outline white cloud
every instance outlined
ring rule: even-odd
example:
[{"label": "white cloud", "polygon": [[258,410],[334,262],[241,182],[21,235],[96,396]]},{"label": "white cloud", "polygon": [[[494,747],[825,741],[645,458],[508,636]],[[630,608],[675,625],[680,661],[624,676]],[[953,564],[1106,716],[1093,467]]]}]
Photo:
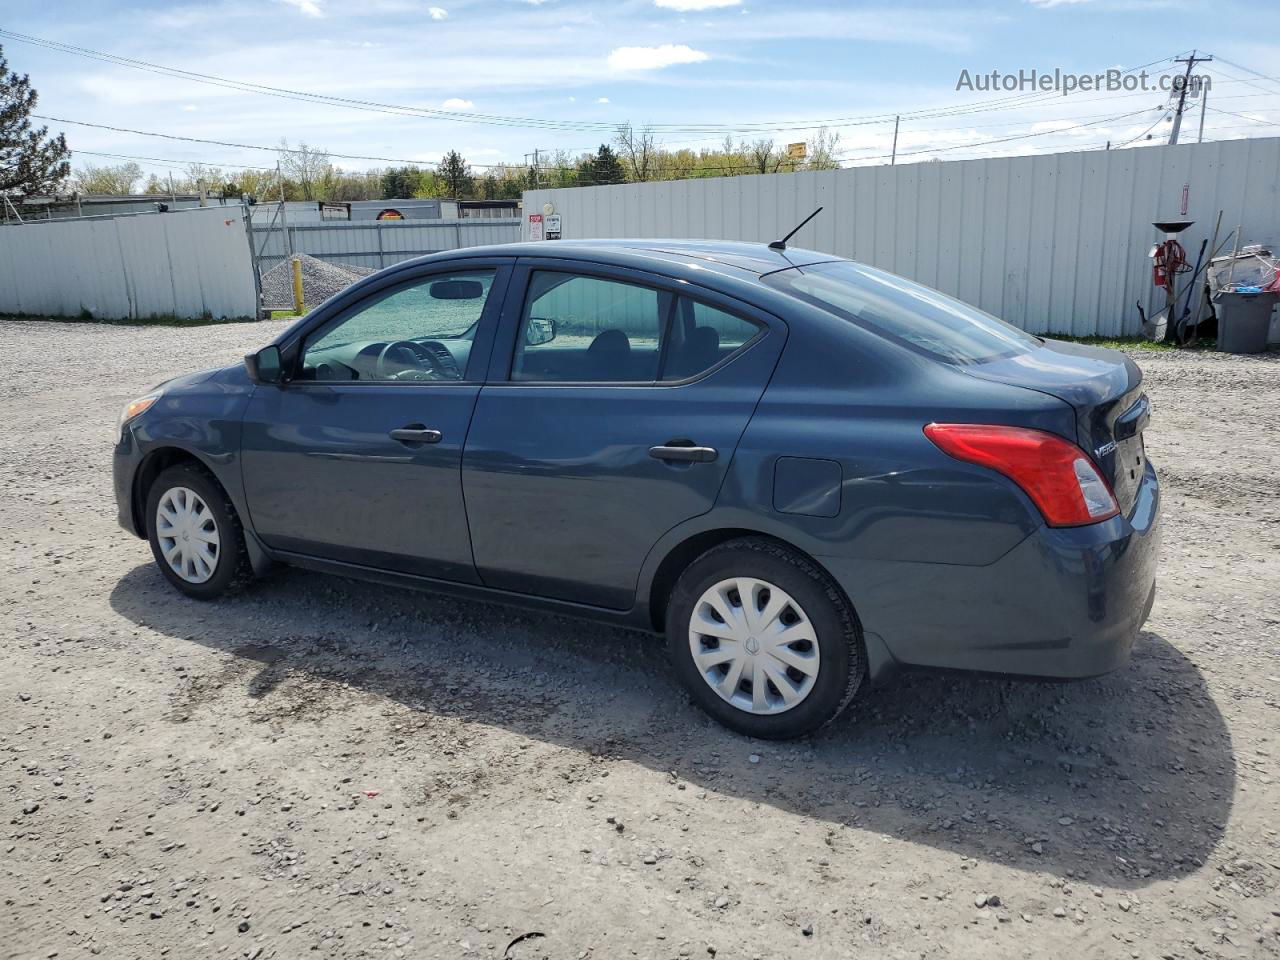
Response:
[{"label": "white cloud", "polygon": [[315,0],[283,0],[289,5],[294,7],[304,14],[314,17],[323,17],[323,12]]},{"label": "white cloud", "polygon": [[700,62],[709,59],[709,54],[682,44],[663,44],[655,47],[619,47],[611,51],[608,57],[608,65],[614,70],[647,70],[660,69],[674,65]]},{"label": "white cloud", "polygon": [[609,98],[605,97],[599,97],[594,101],[598,104],[609,104],[610,102]]},{"label": "white cloud", "polygon": [[432,20],[442,21],[448,18],[448,11],[441,7],[433,6],[428,8],[428,12]]},{"label": "white cloud", "polygon": [[1026,0],[1033,6],[1044,8],[1050,8],[1060,6],[1081,4],[1082,3],[1092,2],[1092,0]]},{"label": "white cloud", "polygon": [[192,104],[185,104],[180,108],[185,112],[195,112],[199,109],[196,105]]},{"label": "white cloud", "polygon": [[699,11],[740,5],[741,0],[654,0],[656,6],[683,12]]},{"label": "white cloud", "polygon": [[472,101],[460,98],[451,98],[444,101],[441,105],[444,110],[468,110],[474,107],[474,103]]}]

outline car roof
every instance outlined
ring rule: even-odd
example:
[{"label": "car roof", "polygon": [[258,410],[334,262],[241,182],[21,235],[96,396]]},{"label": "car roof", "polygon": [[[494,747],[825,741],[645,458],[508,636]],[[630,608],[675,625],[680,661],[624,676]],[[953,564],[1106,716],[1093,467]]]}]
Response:
[{"label": "car roof", "polygon": [[801,248],[771,249],[767,244],[736,241],[681,239],[585,239],[560,241],[538,241],[463,248],[447,252],[446,256],[532,256],[573,259],[653,270],[656,261],[672,265],[697,266],[701,269],[741,279],[753,279],[781,270],[844,258]]}]

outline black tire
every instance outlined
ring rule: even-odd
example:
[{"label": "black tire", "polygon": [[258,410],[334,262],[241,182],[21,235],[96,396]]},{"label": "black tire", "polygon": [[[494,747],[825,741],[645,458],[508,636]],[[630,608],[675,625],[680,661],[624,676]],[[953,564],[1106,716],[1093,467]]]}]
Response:
[{"label": "black tire", "polygon": [[[866,654],[857,617],[840,589],[825,572],[807,558],[777,542],[763,538],[745,538],[724,543],[704,553],[684,570],[673,591],[667,607],[666,628],[669,650],[675,672],[698,705],[724,725],[740,733],[764,739],[788,739],[809,734],[836,718],[857,693],[866,669]],[[690,644],[690,621],[699,598],[716,583],[734,577],[752,577],[774,584],[793,598],[803,609],[816,634],[820,668],[809,694],[795,706],[778,713],[759,715],[733,705],[714,691],[696,667]]]},{"label": "black tire", "polygon": [[[168,581],[182,593],[199,600],[211,600],[236,590],[252,579],[252,570],[239,517],[222,487],[205,468],[192,464],[179,464],[164,470],[151,485],[146,500],[146,522],[148,538],[157,566]],[[185,579],[174,570],[166,559],[157,533],[157,513],[161,499],[169,490],[182,487],[195,492],[204,501],[215,524],[219,540],[217,555],[212,574],[202,582],[196,583]]]}]

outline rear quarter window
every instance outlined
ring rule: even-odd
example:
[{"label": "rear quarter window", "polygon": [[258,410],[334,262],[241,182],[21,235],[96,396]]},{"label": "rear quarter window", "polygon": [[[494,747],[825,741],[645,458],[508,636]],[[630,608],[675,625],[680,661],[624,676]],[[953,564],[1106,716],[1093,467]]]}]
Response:
[{"label": "rear quarter window", "polygon": [[764,278],[768,285],[907,347],[946,362],[964,364],[978,363],[1028,352],[1041,343],[1036,337],[975,307],[910,280],[851,261],[837,261],[779,271]]}]

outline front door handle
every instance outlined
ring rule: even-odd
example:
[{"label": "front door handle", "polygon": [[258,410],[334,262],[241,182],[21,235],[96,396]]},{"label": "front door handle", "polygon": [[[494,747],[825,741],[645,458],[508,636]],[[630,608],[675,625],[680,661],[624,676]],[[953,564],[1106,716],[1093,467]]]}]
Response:
[{"label": "front door handle", "polygon": [[718,451],[712,447],[695,445],[686,443],[662,445],[651,447],[648,452],[651,457],[659,460],[681,462],[714,462],[718,456]]},{"label": "front door handle", "polygon": [[389,436],[393,439],[404,443],[437,443],[441,441],[443,435],[439,430],[427,428],[420,424],[412,424],[405,427],[390,430]]}]

